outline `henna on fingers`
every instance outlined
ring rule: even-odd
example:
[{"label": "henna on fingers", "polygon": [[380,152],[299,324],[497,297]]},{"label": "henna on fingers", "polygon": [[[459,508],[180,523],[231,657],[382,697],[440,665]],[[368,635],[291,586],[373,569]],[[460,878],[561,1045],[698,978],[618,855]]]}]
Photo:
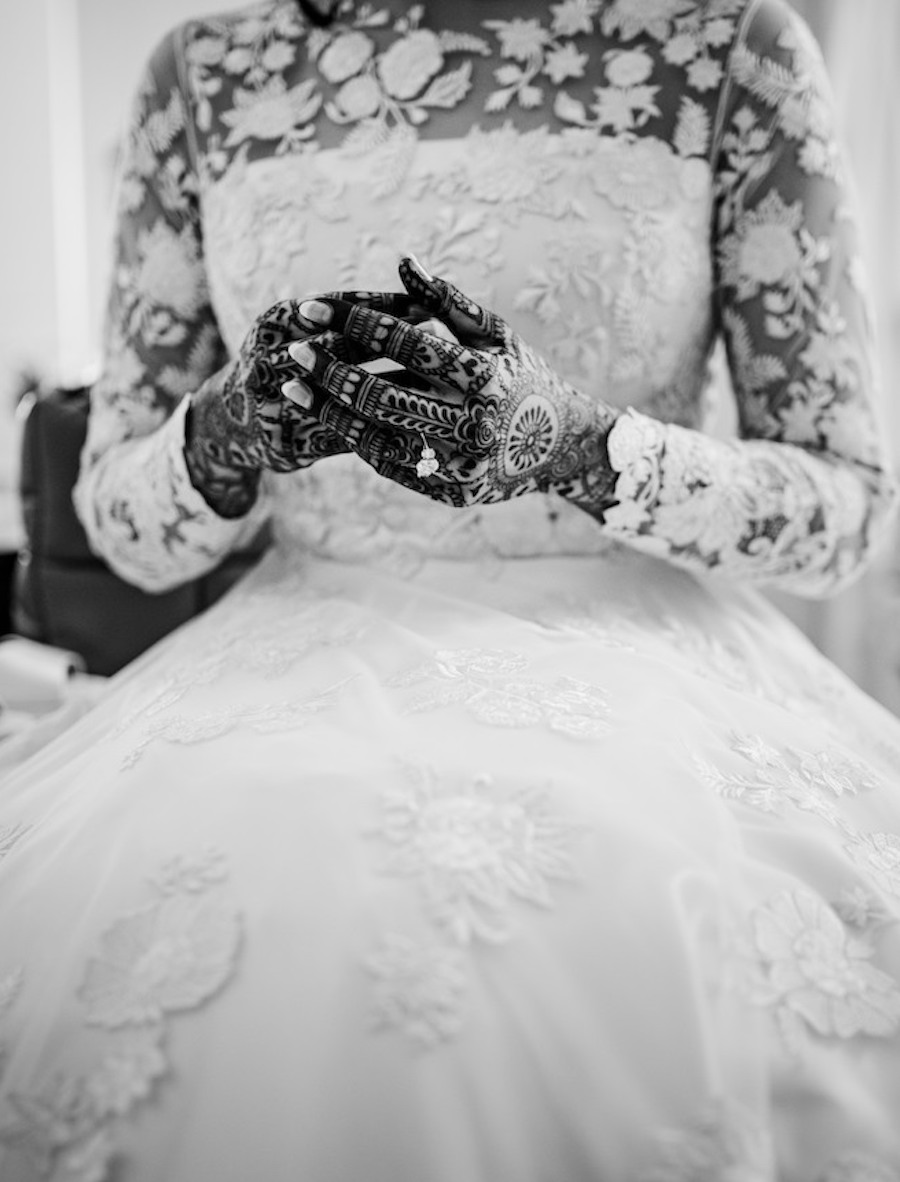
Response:
[{"label": "henna on fingers", "polygon": [[[603,442],[618,412],[590,401],[563,380],[495,314],[479,306],[443,280],[435,280],[404,264],[400,275],[410,287],[409,296],[432,316],[446,317],[461,340],[449,340],[395,315],[398,305],[354,305],[352,300],[322,298],[300,312],[331,332],[331,341],[320,335],[288,349],[320,396],[313,399],[313,413],[377,470],[410,487],[407,465],[421,462],[420,435],[436,448],[441,479],[431,472],[423,488],[426,495],[458,506],[504,500],[531,492],[556,490],[600,514],[610,500],[613,479]],[[372,356],[391,359],[427,386],[420,391],[366,372],[362,367],[340,360],[329,346],[335,336]],[[376,426],[397,434],[400,470],[386,458]]]},{"label": "henna on fingers", "polygon": [[[290,345],[320,331],[322,327],[300,315],[301,301],[286,300],[275,305],[255,320],[236,358],[193,393],[186,423],[185,458],[190,480],[219,516],[231,518],[245,515],[257,499],[262,470],[287,472],[306,467],[321,458],[349,450],[346,443],[308,411],[301,373],[288,350]],[[328,293],[330,297],[360,308],[371,307],[374,316],[382,309],[409,316],[426,314],[409,294],[356,291]],[[351,337],[331,333],[323,338],[336,364],[349,364],[366,359],[370,353]],[[288,385],[295,397],[284,394]],[[305,303],[314,308],[315,299]]]}]

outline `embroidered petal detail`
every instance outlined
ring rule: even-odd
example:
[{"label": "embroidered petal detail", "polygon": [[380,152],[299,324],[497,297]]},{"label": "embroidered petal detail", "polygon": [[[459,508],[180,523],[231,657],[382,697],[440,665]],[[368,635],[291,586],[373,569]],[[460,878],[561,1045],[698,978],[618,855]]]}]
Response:
[{"label": "embroidered petal detail", "polygon": [[407,702],[406,710],[415,714],[461,703],[479,722],[498,727],[526,727],[542,725],[553,731],[575,738],[596,738],[608,732],[610,711],[606,693],[598,687],[571,677],[558,677],[549,682],[516,675],[527,669],[528,659],[519,653],[503,650],[478,649],[474,650],[444,650],[436,653],[434,659],[405,671],[388,682],[391,686],[402,687],[425,683],[425,687]]},{"label": "embroidered petal detail", "polygon": [[365,960],[365,967],[376,981],[372,1013],[375,1029],[397,1030],[420,1048],[429,1049],[456,1036],[463,1027],[467,986],[463,953],[457,948],[437,945],[422,947],[398,933],[383,936],[379,948]]},{"label": "embroidered petal detail", "polygon": [[441,787],[431,775],[410,771],[411,784],[382,797],[382,819],[378,834],[390,847],[381,867],[384,874],[418,878],[430,916],[454,941],[465,944],[477,938],[497,943],[511,936],[513,904],[517,899],[546,909],[553,904],[551,883],[576,879],[573,845],[582,827],[553,813],[544,793],[528,788],[505,793],[497,790],[490,776],[483,775],[460,787]]},{"label": "embroidered petal detail", "polygon": [[178,893],[116,920],[102,936],[100,954],[90,962],[79,994],[87,1007],[89,1023],[112,1028],[161,1020],[166,1014],[192,1008],[213,996],[228,979],[232,971],[240,939],[240,924],[235,910],[216,895],[185,896]]},{"label": "embroidered petal detail", "polygon": [[786,891],[754,911],[753,923],[760,973],[754,1001],[773,1007],[789,1045],[796,1043],[803,1029],[825,1037],[849,1038],[862,1034],[882,1037],[894,1035],[900,1027],[900,991],[895,980],[869,963],[875,949],[866,939],[848,937],[835,912],[808,890]]},{"label": "embroidered petal detail", "polygon": [[97,1116],[102,1118],[126,1115],[132,1107],[150,1096],[157,1081],[164,1077],[168,1068],[161,1044],[162,1032],[158,1026],[117,1032],[106,1055],[86,1080],[86,1090]]}]

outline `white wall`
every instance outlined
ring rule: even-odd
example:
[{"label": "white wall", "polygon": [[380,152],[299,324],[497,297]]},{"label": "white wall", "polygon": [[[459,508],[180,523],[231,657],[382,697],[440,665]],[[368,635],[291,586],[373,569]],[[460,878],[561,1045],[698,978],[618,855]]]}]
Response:
[{"label": "white wall", "polygon": [[55,267],[50,180],[49,85],[46,12],[43,2],[13,3],[0,3],[0,45],[4,46],[3,67],[0,71],[0,295],[0,550],[15,550],[20,535],[14,492],[16,477],[17,436],[12,419],[12,401],[20,370],[55,362],[57,350]]},{"label": "white wall", "polygon": [[0,3],[0,44],[4,45],[3,68],[0,72],[0,160],[3,166],[0,187],[0,384],[4,396],[17,369],[56,352],[54,264],[50,171],[48,43],[46,13],[44,3]]},{"label": "white wall", "polygon": [[81,81],[85,209],[85,235],[89,260],[87,302],[89,321],[87,328],[88,347],[95,350],[102,314],[107,273],[113,172],[116,144],[129,113],[134,90],[148,56],[164,33],[182,20],[230,7],[227,0],[153,0],[149,4],[136,0],[63,0],[77,8],[79,25],[79,69]]},{"label": "white wall", "polygon": [[12,415],[13,397],[22,371],[33,370],[47,382],[78,382],[90,377],[96,363],[108,261],[112,160],[142,65],[162,33],[181,20],[223,7],[207,0],[0,0],[0,42],[5,48],[0,74],[0,329],[0,551],[15,549],[21,536],[14,493],[17,476],[18,433]]}]

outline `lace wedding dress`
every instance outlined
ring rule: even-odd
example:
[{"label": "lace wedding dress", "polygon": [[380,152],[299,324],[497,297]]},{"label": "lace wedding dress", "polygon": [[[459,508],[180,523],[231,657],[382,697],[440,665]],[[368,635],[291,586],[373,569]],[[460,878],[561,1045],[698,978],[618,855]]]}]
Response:
[{"label": "lace wedding dress", "polygon": [[[295,1182],[883,1182],[900,1178],[900,726],[831,667],[751,587],[756,583],[819,594],[852,576],[887,519],[892,495],[873,411],[864,298],[820,65],[804,29],[774,0],[565,0],[539,8],[506,0],[348,5],[329,28],[313,29],[289,0],[274,1],[182,27],[158,48],[137,99],[122,186],[105,374],[97,387],[78,505],[98,551],[135,582],[158,589],[212,566],[268,514],[276,542],[261,566],[210,613],[166,640],[120,675],[101,704],[0,787],[0,1176],[4,1182]],[[601,524],[560,498],[532,496],[478,510],[449,510],[384,481],[353,456],[333,456],[293,476],[272,477],[252,521],[217,520],[188,482],[182,453],[184,397],[238,348],[253,317],[275,300],[337,288],[396,288],[395,259],[404,250],[502,314],[582,391],[627,408],[608,438],[618,500]],[[717,334],[729,348],[739,439],[713,438],[707,362]]]}]

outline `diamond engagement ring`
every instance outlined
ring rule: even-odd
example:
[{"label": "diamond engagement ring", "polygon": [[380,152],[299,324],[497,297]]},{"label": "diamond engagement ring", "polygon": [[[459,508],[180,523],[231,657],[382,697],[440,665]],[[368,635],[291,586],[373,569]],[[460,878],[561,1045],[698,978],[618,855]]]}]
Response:
[{"label": "diamond engagement ring", "polygon": [[428,445],[423,435],[423,444],[420,458],[416,464],[416,474],[420,477],[428,477],[435,474],[439,469],[439,464],[434,449]]}]

